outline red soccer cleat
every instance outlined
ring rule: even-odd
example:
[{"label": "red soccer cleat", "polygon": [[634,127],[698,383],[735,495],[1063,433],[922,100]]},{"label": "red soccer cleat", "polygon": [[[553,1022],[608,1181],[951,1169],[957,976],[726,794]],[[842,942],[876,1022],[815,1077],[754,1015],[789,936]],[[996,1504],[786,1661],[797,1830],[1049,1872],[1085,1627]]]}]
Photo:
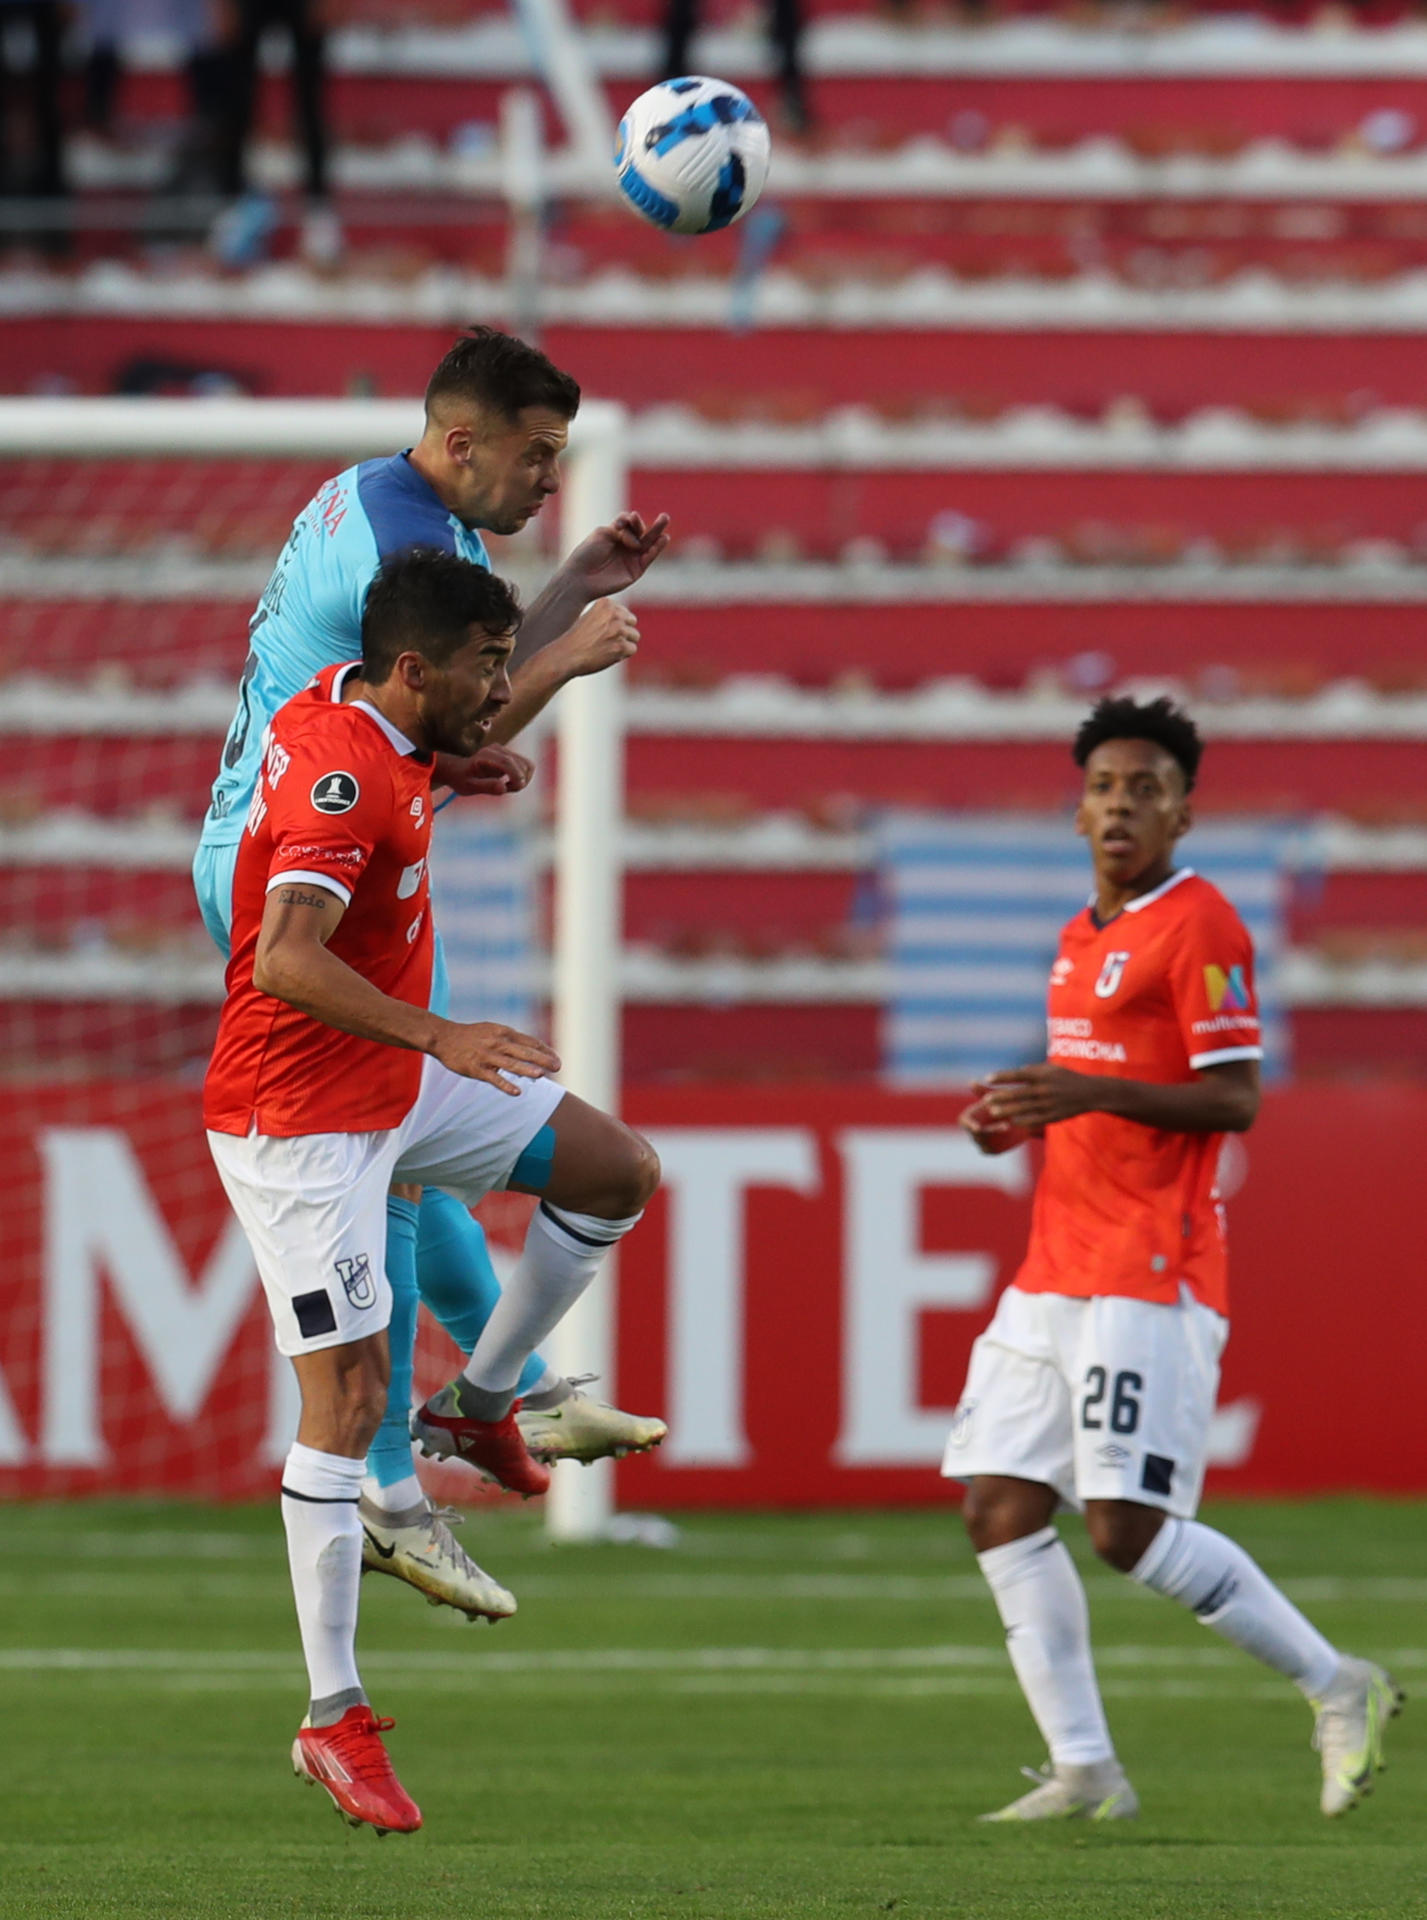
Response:
[{"label": "red soccer cleat", "polygon": [[411,1434],[427,1457],[461,1459],[503,1487],[527,1498],[547,1492],[551,1478],[549,1469],[530,1454],[515,1418],[521,1404],[518,1400],[500,1421],[479,1421],[461,1414],[455,1382],[446,1385],[411,1416]]},{"label": "red soccer cleat", "polygon": [[371,1825],[380,1837],[389,1832],[414,1832],[422,1826],[422,1814],[397,1780],[380,1734],[394,1726],[392,1718],[378,1718],[367,1705],[353,1705],[332,1725],[314,1729],[303,1722],[292,1747],[293,1771],[309,1783],[323,1786],[350,1826]]}]

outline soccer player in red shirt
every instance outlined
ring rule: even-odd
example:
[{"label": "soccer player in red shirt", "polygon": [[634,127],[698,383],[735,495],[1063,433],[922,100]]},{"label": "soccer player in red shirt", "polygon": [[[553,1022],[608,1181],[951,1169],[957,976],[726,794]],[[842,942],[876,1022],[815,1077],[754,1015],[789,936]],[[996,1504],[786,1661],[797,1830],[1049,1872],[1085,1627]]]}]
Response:
[{"label": "soccer player in red shirt", "polygon": [[1259,1104],[1260,1041],[1251,939],[1224,895],[1177,860],[1202,749],[1193,721],[1163,698],[1147,704],[1106,698],[1079,729],[1072,752],[1085,777],[1075,827],[1088,842],[1095,880],[1090,905],[1065,927],[1050,977],[1047,1062],[992,1075],[960,1120],[982,1151],[999,1154],[1037,1135],[1046,1141],[1026,1258],[973,1350],[942,1473],[968,1484],[962,1515],[1006,1629],[1009,1656],[1051,1758],[1033,1791],[983,1819],[1122,1818],[1138,1812],[1138,1800],[1115,1754],[1095,1680],[1084,1588],[1052,1521],[1061,1503],[1082,1508],[1094,1550],[1115,1569],[1191,1609],[1204,1624],[1294,1682],[1315,1707],[1324,1814],[1343,1813],[1368,1791],[1381,1760],[1383,1728],[1402,1698],[1383,1669],[1335,1650],[1236,1543],[1196,1520],[1227,1321],[1224,1221],[1215,1179],[1224,1135],[1251,1127]]},{"label": "soccer player in red shirt", "polygon": [[460,1024],[429,1011],[433,948],[427,864],[435,755],[472,756],[511,696],[507,667],[520,617],[512,590],[485,569],[448,553],[416,550],[386,565],[370,588],[362,623],[363,660],[327,669],[272,718],[237,860],[227,995],[204,1091],[205,1126],[221,1179],[252,1247],[281,1351],[292,1358],[303,1400],[298,1435],[283,1467],[282,1508],[311,1700],[292,1752],[297,1772],[322,1784],[351,1823],[411,1832],[422,1816],[396,1780],[355,1666],[364,1457],[386,1403],[391,1288],[385,1271],[386,1194],[393,1181],[440,1185],[471,1205],[497,1187],[541,1195],[519,1266],[457,1380],[422,1411],[454,1450],[512,1483],[524,1472],[549,1477],[527,1454],[512,1411],[522,1366],[591,1280],[606,1250],[635,1224],[659,1177],[654,1150],[633,1131],[564,1092],[549,1076],[560,1063],[543,1042],[493,1023]]}]

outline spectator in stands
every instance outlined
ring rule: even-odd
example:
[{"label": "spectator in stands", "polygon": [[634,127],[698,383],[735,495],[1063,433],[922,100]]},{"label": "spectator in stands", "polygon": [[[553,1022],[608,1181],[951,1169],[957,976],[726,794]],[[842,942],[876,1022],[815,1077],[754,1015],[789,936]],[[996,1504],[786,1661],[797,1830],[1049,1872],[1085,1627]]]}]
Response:
[{"label": "spectator in stands", "polygon": [[173,157],[171,190],[184,195],[217,191],[217,152],[226,109],[228,63],[220,42],[220,24],[216,0],[78,0],[84,38],[84,125],[105,139],[113,134],[125,56],[133,41],[149,36],[171,46],[181,61],[188,95],[189,118]]},{"label": "spectator in stands", "polygon": [[[796,134],[808,131],[811,121],[800,51],[803,22],[802,0],[769,0],[768,31],[778,70],[784,112],[789,131]],[[699,0],[667,0],[663,73],[667,79],[689,74],[689,46],[697,27]]]},{"label": "spectator in stands", "polygon": [[247,193],[245,151],[254,115],[259,52],[266,30],[283,28],[291,40],[293,97],[302,147],[307,208],[300,239],[304,256],[315,265],[335,265],[344,246],[342,231],[330,199],[328,163],[329,143],[325,106],[326,78],[325,0],[228,0],[232,17],[229,57],[227,118],[221,158],[221,190],[235,201],[214,232],[214,247],[229,264],[240,265],[261,255],[272,223],[272,209],[264,197]]},{"label": "spectator in stands", "polygon": [[[60,198],[65,192],[60,95],[62,72],[62,21],[59,0],[0,0],[0,190],[8,197]],[[28,154],[18,130],[23,127],[28,137]]]}]

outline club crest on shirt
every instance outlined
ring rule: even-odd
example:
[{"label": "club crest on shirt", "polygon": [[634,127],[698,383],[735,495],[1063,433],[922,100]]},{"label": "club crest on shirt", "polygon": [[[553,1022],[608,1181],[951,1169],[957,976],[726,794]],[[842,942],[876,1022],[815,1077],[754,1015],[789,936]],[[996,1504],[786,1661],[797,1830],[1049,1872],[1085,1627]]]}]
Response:
[{"label": "club crest on shirt", "polygon": [[311,791],[311,803],[317,811],[330,815],[345,813],[355,805],[360,796],[360,787],[354,776],[344,771],[334,771],[317,779]]},{"label": "club crest on shirt", "polygon": [[375,1304],[377,1296],[370,1268],[369,1255],[363,1254],[350,1258],[338,1259],[334,1264],[348,1298],[352,1305],[359,1309],[366,1309]]},{"label": "club crest on shirt", "polygon": [[1094,992],[1097,997],[1109,999],[1118,991],[1126,965],[1131,957],[1129,952],[1117,951],[1106,955],[1101,971],[1094,985]]}]

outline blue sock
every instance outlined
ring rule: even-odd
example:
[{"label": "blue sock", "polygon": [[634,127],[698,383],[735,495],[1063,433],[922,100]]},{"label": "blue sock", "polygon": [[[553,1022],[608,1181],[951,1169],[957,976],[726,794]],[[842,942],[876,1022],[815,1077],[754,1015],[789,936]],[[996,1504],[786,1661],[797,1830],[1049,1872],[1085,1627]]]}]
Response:
[{"label": "blue sock", "polygon": [[[492,1266],[483,1230],[459,1200],[447,1193],[427,1187],[420,1203],[415,1272],[421,1298],[465,1356],[472,1351],[500,1295],[500,1286]],[[524,1364],[516,1394],[528,1392],[548,1371],[546,1360],[536,1353]]]},{"label": "blue sock", "polygon": [[418,1209],[415,1203],[389,1195],[387,1203],[387,1239],[386,1270],[393,1297],[389,1326],[390,1382],[385,1414],[367,1455],[367,1469],[381,1487],[392,1486],[413,1474],[412,1448],[408,1422],[411,1408],[413,1357],[418,1307],[416,1268]]}]

